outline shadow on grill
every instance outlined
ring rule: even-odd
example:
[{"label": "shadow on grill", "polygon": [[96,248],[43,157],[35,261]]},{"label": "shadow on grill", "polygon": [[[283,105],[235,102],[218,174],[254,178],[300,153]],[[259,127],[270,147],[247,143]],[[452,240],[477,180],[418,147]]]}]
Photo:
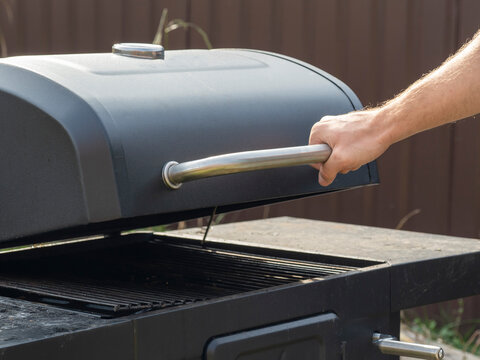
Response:
[{"label": "shadow on grill", "polygon": [[35,258],[22,258],[0,263],[0,295],[27,299],[100,314],[104,316],[120,316],[136,312],[182,305],[214,298],[316,278],[322,278],[357,269],[356,266],[342,265],[276,257],[216,248],[203,248],[197,245],[157,240],[111,248],[97,249],[82,252],[60,253],[39,256]]}]

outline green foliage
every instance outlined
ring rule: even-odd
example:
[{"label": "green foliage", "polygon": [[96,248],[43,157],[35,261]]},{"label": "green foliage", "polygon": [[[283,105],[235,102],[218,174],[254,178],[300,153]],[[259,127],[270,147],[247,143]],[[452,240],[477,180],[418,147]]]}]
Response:
[{"label": "green foliage", "polygon": [[442,341],[443,343],[451,345],[461,350],[473,353],[480,356],[480,319],[462,320],[464,309],[463,299],[459,299],[457,303],[457,308],[452,311],[448,311],[444,308],[441,309],[439,318],[437,320],[424,316],[417,316],[410,320],[405,320],[406,324],[412,331],[435,341]]},{"label": "green foliage", "polygon": [[167,225],[157,225],[159,226],[155,226],[144,229],[145,230],[156,232],[164,232],[168,230],[169,230]]},{"label": "green foliage", "polygon": [[152,44],[163,45],[166,50],[168,47],[168,39],[169,33],[175,30],[180,29],[188,30],[190,27],[194,30],[200,35],[208,49],[212,49],[212,45],[210,41],[206,32],[202,28],[197,25],[193,23],[187,22],[181,19],[174,19],[170,21],[167,20],[168,14],[168,9],[164,8],[162,12],[156,34]]}]

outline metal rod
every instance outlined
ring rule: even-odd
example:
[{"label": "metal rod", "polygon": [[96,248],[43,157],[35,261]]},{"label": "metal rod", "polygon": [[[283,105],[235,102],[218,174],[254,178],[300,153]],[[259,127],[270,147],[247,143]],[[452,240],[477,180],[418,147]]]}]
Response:
[{"label": "metal rod", "polygon": [[209,219],[208,224],[203,237],[202,242],[202,248],[205,248],[206,240],[207,236],[216,213],[217,207],[214,207],[213,211]]},{"label": "metal rod", "polygon": [[173,161],[168,162],[164,165],[162,173],[163,180],[166,186],[172,189],[178,189],[184,182],[216,176],[259,170],[292,166],[305,165],[314,163],[325,162],[331,154],[331,150],[329,146],[325,144],[315,145],[293,147],[262,150],[242,152],[220,155],[197,160],[180,163]]},{"label": "metal rod", "polygon": [[442,348],[437,346],[426,345],[399,341],[394,337],[390,335],[385,335],[377,333],[374,333],[373,338],[373,344],[377,346],[383,354],[395,355],[431,360],[441,360],[444,356],[444,352]]}]

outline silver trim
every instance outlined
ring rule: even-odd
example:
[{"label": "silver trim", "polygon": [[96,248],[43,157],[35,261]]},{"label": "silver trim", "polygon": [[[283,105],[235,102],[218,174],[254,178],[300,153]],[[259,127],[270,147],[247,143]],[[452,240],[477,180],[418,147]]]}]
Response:
[{"label": "silver trim", "polygon": [[386,335],[374,332],[372,340],[374,345],[378,347],[383,354],[395,355],[431,360],[440,360],[444,358],[444,351],[441,347],[428,345],[404,342],[398,340],[394,337],[390,335]]},{"label": "silver trim", "polygon": [[118,55],[136,58],[149,59],[164,59],[164,50],[163,46],[159,45],[142,43],[117,43],[112,46],[112,53]]},{"label": "silver trim", "polygon": [[169,188],[173,189],[177,189],[181,187],[182,183],[177,184],[172,182],[171,181],[168,174],[169,174],[170,168],[173,166],[178,165],[178,162],[174,161],[170,161],[165,164],[162,171],[162,178],[164,182]]},{"label": "silver trim", "polygon": [[185,162],[179,164],[171,161],[166,163],[163,168],[162,177],[165,185],[172,189],[178,189],[184,182],[211,177],[236,173],[267,169],[310,164],[314,163],[325,162],[331,154],[331,150],[329,146],[325,144],[272,149],[242,152],[220,155],[192,161]]}]

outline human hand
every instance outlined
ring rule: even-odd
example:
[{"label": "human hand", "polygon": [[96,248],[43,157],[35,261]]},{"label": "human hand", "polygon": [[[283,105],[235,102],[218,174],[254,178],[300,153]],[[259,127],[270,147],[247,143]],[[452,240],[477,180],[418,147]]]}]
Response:
[{"label": "human hand", "polygon": [[331,147],[332,152],[328,160],[324,163],[313,164],[312,166],[319,170],[319,182],[321,186],[326,186],[332,183],[338,173],[346,174],[350,171],[356,170],[363,165],[377,158],[390,146],[391,142],[388,138],[384,122],[382,121],[379,108],[370,110],[353,112],[344,115],[334,116],[325,116],[312,127],[309,140],[310,145],[323,143],[327,144]]}]

